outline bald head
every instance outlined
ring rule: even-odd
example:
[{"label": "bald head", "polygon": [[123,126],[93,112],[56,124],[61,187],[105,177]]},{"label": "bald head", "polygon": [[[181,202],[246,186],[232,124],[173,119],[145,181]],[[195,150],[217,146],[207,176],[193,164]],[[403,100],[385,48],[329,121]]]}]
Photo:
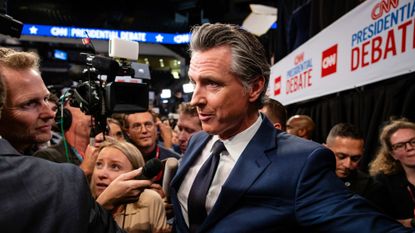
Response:
[{"label": "bald head", "polygon": [[309,116],[305,115],[295,115],[288,119],[287,124],[287,133],[301,137],[307,139],[311,139],[312,134],[315,128],[315,124],[311,118]]}]

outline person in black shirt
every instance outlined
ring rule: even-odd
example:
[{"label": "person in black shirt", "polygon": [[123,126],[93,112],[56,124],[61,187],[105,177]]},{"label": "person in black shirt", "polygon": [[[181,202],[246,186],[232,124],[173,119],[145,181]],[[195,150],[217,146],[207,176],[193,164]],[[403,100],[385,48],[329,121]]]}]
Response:
[{"label": "person in black shirt", "polygon": [[370,165],[369,173],[373,176],[386,187],[385,192],[379,192],[378,195],[383,197],[386,201],[382,207],[390,216],[401,222],[404,226],[411,227],[415,227],[414,210],[415,212],[415,123],[409,121],[405,119],[395,120],[384,126],[380,135],[380,140],[381,146],[375,158]]}]

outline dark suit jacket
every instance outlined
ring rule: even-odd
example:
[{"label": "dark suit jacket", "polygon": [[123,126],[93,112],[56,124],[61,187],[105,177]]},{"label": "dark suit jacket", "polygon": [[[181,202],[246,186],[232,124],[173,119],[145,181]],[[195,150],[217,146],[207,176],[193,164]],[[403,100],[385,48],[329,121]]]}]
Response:
[{"label": "dark suit jacket", "polygon": [[0,231],[10,233],[51,233],[66,232],[70,233],[93,232],[122,232],[113,220],[111,215],[104,210],[96,203],[91,194],[83,172],[77,167],[71,164],[58,164],[43,159],[26,156],[19,154],[5,139],[0,139]]},{"label": "dark suit jacket", "polygon": [[373,203],[380,210],[385,213],[382,207],[384,203],[390,201],[384,197],[380,194],[386,192],[384,185],[383,185],[367,174],[357,169],[356,169],[346,178],[341,179],[345,184],[346,187],[353,192],[360,195]]},{"label": "dark suit jacket", "polygon": [[[314,142],[301,139],[276,130],[268,120],[264,119],[258,131],[242,153],[222,188],[218,199],[204,223],[202,224],[199,232],[235,233],[286,232],[386,232],[411,232],[386,216],[373,210],[373,208],[367,201],[347,190],[344,185],[335,175],[335,159],[333,153],[321,145]],[[191,140],[177,172],[171,183],[172,198],[176,219],[176,231],[180,233],[190,232],[184,220],[177,194],[183,179],[194,162],[201,152],[211,136],[203,131],[194,135]]]},{"label": "dark suit jacket", "polygon": [[[75,154],[72,149],[72,146],[68,143],[67,142],[67,147],[68,151],[66,152],[66,151],[63,139],[58,144],[36,151],[33,155],[33,156],[43,158],[48,160],[51,161],[59,163],[66,163],[68,162],[72,163],[76,165],[80,165],[82,161],[79,160]],[[66,155],[68,153],[69,162],[68,160],[67,161]]]},{"label": "dark suit jacket", "polygon": [[414,213],[415,203],[413,202],[409,192],[406,187],[410,186],[414,191],[415,187],[407,180],[404,170],[398,173],[386,175],[382,173],[379,174],[374,178],[385,186],[385,191],[377,194],[382,197],[385,201],[381,207],[384,209],[387,214],[396,219],[406,219],[414,217]]}]

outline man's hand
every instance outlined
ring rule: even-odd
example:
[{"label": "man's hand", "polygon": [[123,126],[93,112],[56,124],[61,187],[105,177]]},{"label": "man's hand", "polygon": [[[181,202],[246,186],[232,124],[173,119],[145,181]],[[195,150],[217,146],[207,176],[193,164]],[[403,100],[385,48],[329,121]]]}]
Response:
[{"label": "man's hand", "polygon": [[154,184],[151,184],[149,188],[155,191],[160,195],[162,199],[164,199],[166,195],[165,194],[163,190],[161,185],[156,183],[152,183]]},{"label": "man's hand", "polygon": [[93,172],[98,154],[97,148],[93,146],[89,145],[88,145],[86,149],[84,154],[85,154],[84,158],[81,164],[80,163],[80,167],[83,171],[86,177],[90,180],[90,178]]},{"label": "man's hand", "polygon": [[[94,139],[93,143],[89,144],[86,149],[84,153],[84,159],[80,165],[80,167],[84,172],[89,181],[92,174],[98,154],[97,150],[99,147],[104,141],[104,137],[102,133],[101,133],[97,135],[96,135]],[[111,137],[106,136],[105,139],[108,140],[116,140]]]},{"label": "man's hand", "polygon": [[173,148],[173,144],[172,139],[173,138],[172,129],[169,125],[162,123],[160,119],[158,117],[157,120],[156,124],[160,131],[160,135],[162,138],[164,143],[164,147],[169,148],[167,149],[171,149]]},{"label": "man's hand", "polygon": [[102,206],[106,209],[110,211],[114,209],[118,205],[122,203],[127,203],[136,202],[144,188],[149,187],[153,182],[149,180],[137,180],[134,178],[141,174],[142,167],[141,169],[134,170],[130,172],[122,174],[112,181],[110,185],[103,191],[96,201]]}]

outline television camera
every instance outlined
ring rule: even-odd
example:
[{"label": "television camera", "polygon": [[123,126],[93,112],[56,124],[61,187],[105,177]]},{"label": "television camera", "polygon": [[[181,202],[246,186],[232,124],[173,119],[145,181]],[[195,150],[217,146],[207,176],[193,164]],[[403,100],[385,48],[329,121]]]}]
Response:
[{"label": "television camera", "polygon": [[147,111],[149,99],[147,84],[135,82],[126,82],[125,79],[121,82],[116,80],[117,77],[123,77],[134,81],[138,81],[140,71],[135,69],[133,60],[137,60],[138,56],[138,43],[114,38],[109,42],[109,53],[110,57],[83,53],[85,68],[83,72],[83,82],[79,84],[76,88],[70,91],[70,105],[74,107],[78,107],[87,115],[91,115],[94,121],[91,130],[91,138],[99,133],[106,132],[107,126],[106,119],[114,113],[130,113]]}]

